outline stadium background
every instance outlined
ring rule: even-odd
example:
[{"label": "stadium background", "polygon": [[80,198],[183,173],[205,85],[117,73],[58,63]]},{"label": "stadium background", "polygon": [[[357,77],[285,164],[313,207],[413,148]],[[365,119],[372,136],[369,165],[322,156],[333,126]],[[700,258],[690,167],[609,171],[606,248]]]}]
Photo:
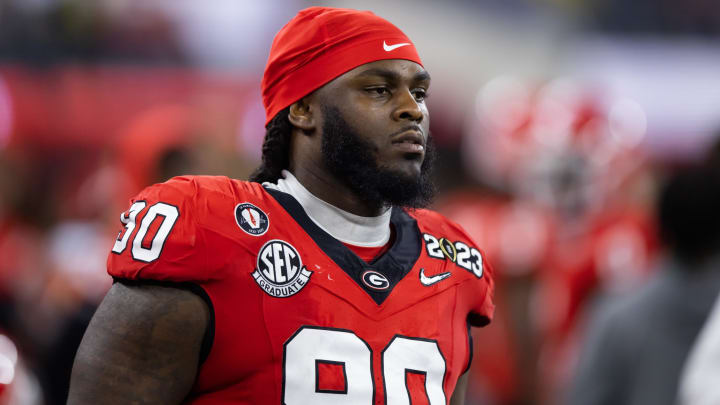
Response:
[{"label": "stadium background", "polygon": [[700,159],[712,149],[720,123],[720,51],[720,10],[712,0],[581,1],[577,0],[333,1],[266,0],[261,2],[238,0],[3,0],[0,4],[0,334],[0,404],[64,404],[72,358],[89,317],[111,282],[104,272],[105,259],[129,198],[145,185],[182,173],[221,174],[244,179],[257,164],[264,130],[259,84],[273,34],[299,10],[314,4],[369,9],[395,23],[413,39],[433,79],[429,100],[433,133],[441,153],[438,181],[442,192],[434,207],[461,223],[478,239],[498,271],[497,319],[490,327],[475,331],[475,353],[468,404],[557,404],[573,371],[588,314],[598,297],[630,293],[647,279],[663,254],[652,217],[656,187],[669,171]]}]

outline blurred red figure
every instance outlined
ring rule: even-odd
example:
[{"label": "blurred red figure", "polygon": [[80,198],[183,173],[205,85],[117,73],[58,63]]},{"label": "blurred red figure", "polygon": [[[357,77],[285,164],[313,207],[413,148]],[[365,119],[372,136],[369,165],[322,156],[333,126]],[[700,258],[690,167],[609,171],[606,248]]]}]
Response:
[{"label": "blurred red figure", "polygon": [[480,332],[484,343],[475,350],[492,360],[476,364],[476,371],[486,382],[487,388],[501,404],[555,403],[558,392],[564,386],[575,359],[585,309],[597,292],[632,288],[642,281],[651,269],[657,249],[655,227],[647,208],[648,177],[640,147],[644,132],[644,114],[633,101],[608,97],[604,99],[567,80],[557,80],[542,86],[531,86],[518,80],[505,77],[490,82],[477,96],[477,116],[470,120],[463,150],[468,164],[479,179],[496,191],[490,193],[467,193],[450,196],[441,203],[439,209],[450,217],[466,224],[468,231],[486,247],[496,263],[500,281],[496,299],[502,303],[493,326]]},{"label": "blurred red figure", "polygon": [[470,388],[470,393],[478,397],[491,398],[496,404],[514,404],[531,403],[535,383],[534,362],[537,350],[534,331],[531,326],[532,320],[528,318],[531,294],[538,268],[546,261],[553,227],[552,219],[546,211],[537,206],[486,192],[461,192],[449,196],[438,203],[438,209],[450,217],[465,224],[468,232],[487,246],[487,255],[498,263],[496,299],[499,304],[493,322],[489,327],[474,332],[474,355],[484,360],[473,364],[474,383]]}]

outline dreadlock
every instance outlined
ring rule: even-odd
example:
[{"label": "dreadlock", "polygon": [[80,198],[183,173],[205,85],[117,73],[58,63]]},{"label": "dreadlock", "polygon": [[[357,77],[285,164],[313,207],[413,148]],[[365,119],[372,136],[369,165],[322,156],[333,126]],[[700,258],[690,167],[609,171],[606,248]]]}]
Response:
[{"label": "dreadlock", "polygon": [[262,163],[250,176],[249,180],[257,183],[270,182],[274,183],[283,176],[281,176],[281,171],[289,167],[290,144],[292,125],[288,118],[290,106],[276,114],[266,127],[266,132],[262,148]]}]

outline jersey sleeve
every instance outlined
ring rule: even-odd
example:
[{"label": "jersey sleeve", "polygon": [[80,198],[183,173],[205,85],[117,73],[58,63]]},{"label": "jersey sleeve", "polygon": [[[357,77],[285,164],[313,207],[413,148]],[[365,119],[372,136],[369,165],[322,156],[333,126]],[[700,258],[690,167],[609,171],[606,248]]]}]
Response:
[{"label": "jersey sleeve", "polygon": [[480,327],[485,326],[491,322],[494,316],[495,307],[494,302],[494,272],[492,267],[484,252],[479,249],[482,259],[483,273],[481,279],[477,281],[480,285],[475,286],[476,293],[481,292],[478,299],[474,300],[468,319],[471,325]]},{"label": "jersey sleeve", "polygon": [[[461,299],[469,309],[468,317],[468,321],[471,326],[480,327],[488,325],[492,320],[494,316],[495,307],[494,302],[494,292],[495,288],[494,279],[494,272],[489,260],[482,249],[477,246],[472,239],[463,232],[465,242],[470,248],[472,253],[471,258],[474,260],[472,270],[468,272],[473,276],[467,277],[471,280],[462,284],[460,292],[461,294]],[[475,253],[479,255],[479,259],[475,259]]]},{"label": "jersey sleeve", "polygon": [[493,319],[495,307],[494,302],[494,271],[485,253],[465,230],[458,224],[433,211],[425,210],[417,210],[416,217],[420,219],[422,231],[425,235],[427,244],[428,240],[434,241],[436,251],[443,245],[442,249],[437,251],[438,257],[446,257],[455,264],[461,270],[459,274],[464,274],[462,283],[459,285],[458,300],[463,311],[467,311],[467,319],[471,326],[482,327],[490,323]]},{"label": "jersey sleeve", "polygon": [[181,282],[195,282],[207,280],[213,276],[208,270],[204,239],[196,220],[203,215],[196,201],[198,186],[192,177],[178,177],[163,183],[148,187],[131,200],[128,210],[120,215],[121,229],[108,256],[107,265],[108,273],[115,278],[135,280],[151,280]]}]

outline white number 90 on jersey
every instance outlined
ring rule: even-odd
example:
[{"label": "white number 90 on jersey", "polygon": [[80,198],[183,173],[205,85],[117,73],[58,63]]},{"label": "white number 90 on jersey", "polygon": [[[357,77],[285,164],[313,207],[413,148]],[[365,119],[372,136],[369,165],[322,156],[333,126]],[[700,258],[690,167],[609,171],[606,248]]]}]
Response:
[{"label": "white number 90 on jersey", "polygon": [[[375,379],[373,378],[372,351],[367,343],[350,330],[311,327],[303,326],[285,343],[283,366],[283,404],[288,405],[304,405],[308,404],[333,405],[347,404],[360,405],[370,405],[375,403]],[[425,393],[431,405],[446,405],[446,397],[443,386],[446,368],[446,363],[436,341],[427,339],[413,338],[396,335],[382,351],[382,379],[387,405],[410,405],[410,396],[406,378],[408,372],[425,375]],[[341,366],[345,381],[344,390],[327,392],[318,389],[318,363],[332,363]]]}]

